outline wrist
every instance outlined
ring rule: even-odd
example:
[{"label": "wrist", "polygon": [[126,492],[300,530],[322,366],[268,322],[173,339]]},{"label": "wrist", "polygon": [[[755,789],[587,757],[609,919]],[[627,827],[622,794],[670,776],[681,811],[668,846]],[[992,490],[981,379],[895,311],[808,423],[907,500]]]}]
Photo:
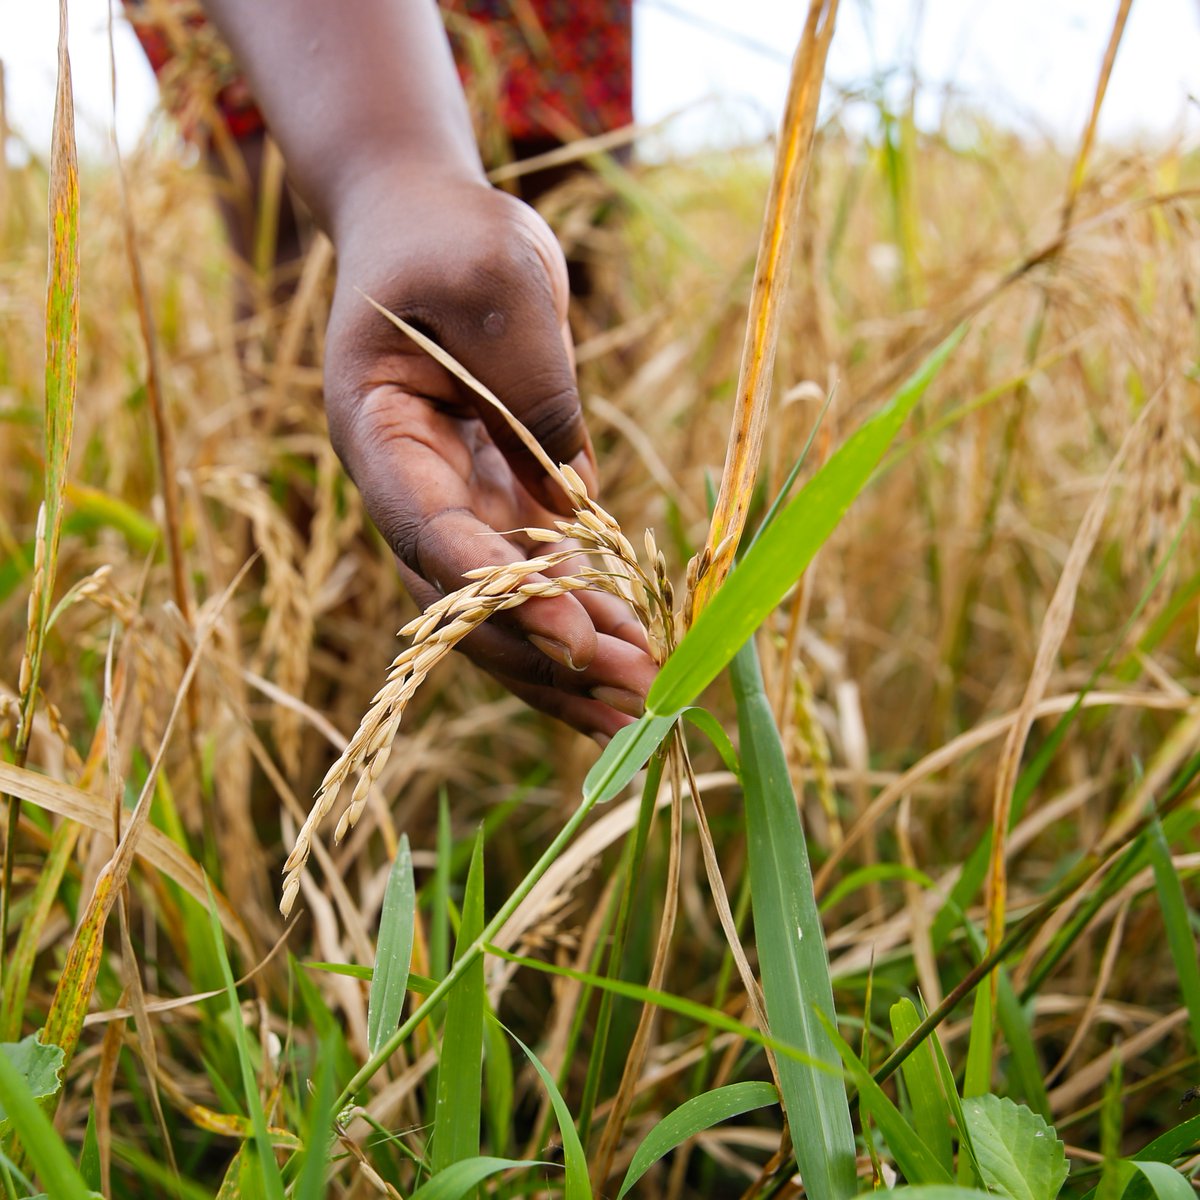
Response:
[{"label": "wrist", "polygon": [[492,190],[478,156],[448,155],[421,152],[397,154],[394,150],[389,155],[376,154],[373,161],[346,167],[343,179],[327,209],[325,226],[340,256],[355,246],[377,244],[387,241],[387,235],[406,214],[433,212],[451,220],[456,210],[454,197],[474,198]]}]

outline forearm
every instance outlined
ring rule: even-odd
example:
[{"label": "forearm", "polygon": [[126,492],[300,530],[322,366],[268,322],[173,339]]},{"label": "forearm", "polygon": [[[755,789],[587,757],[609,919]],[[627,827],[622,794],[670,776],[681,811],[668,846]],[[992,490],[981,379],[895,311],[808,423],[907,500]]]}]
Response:
[{"label": "forearm", "polygon": [[348,221],[362,221],[378,201],[379,181],[396,179],[398,170],[464,181],[484,181],[466,105],[434,0],[252,0],[205,0],[206,9],[229,43],[284,154],[291,179],[322,225],[337,241],[339,228]]}]

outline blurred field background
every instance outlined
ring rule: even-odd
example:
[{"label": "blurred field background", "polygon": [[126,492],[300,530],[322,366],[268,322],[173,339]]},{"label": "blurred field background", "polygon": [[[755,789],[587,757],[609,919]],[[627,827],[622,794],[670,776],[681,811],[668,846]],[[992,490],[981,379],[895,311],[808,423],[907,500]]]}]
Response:
[{"label": "blurred field background", "polygon": [[[1025,760],[1048,756],[1009,840],[1010,912],[1025,913],[1089,850],[1143,818],[1151,801],[1194,790],[1168,827],[1170,858],[1196,924],[1200,527],[1194,519],[1200,408],[1198,156],[1192,143],[1056,145],[1016,135],[964,103],[919,126],[920,79],[902,97],[872,81],[823,110],[803,206],[768,437],[764,497],[773,497],[830,394],[813,452],[818,462],[964,317],[972,326],[877,478],[758,640],[769,688],[801,795],[844,1028],[858,1042],[901,994],[938,1002],[973,960],[955,924],[937,920],[945,898],[987,830],[1004,739],[1031,677],[1048,607],[1089,504],[1139,416],[1053,659]],[[150,143],[126,156],[128,209],[112,166],[82,167],[78,396],[55,593],[28,764],[87,795],[91,826],[26,803],[17,835],[7,956],[33,921],[28,997],[4,1018],[8,1038],[44,1022],[76,921],[110,852],[110,787],[135,800],[157,755],[196,630],[213,625],[155,781],[151,824],[206,871],[229,904],[235,972],[251,972],[280,938],[279,873],[314,788],[378,688],[413,609],[324,436],[319,367],[332,259],[314,239],[287,303],[273,304],[276,280],[232,258],[202,172]],[[706,480],[720,475],[771,157],[753,146],[622,167],[606,161],[545,196],[541,209],[595,284],[575,314],[581,391],[601,462],[604,501],[635,542],[651,527],[678,580],[707,529]],[[344,845],[317,854],[289,940],[241,991],[265,1096],[304,1108],[300,1079],[321,1036],[353,1064],[366,1057],[365,984],[302,963],[372,964],[383,885],[401,831],[412,843],[419,887],[432,886],[440,795],[447,801],[457,888],[477,824],[486,826],[489,912],[572,809],[595,747],[529,712],[458,660],[436,672],[409,709],[373,802]],[[1130,1152],[1180,1120],[1181,1096],[1200,1081],[1200,1012],[1187,1003],[1149,860],[1066,902],[1008,967],[1027,1041],[1000,1044],[991,1085],[1052,1117],[1084,1182],[1102,1152],[1100,1098],[1119,1067],[1119,1144]],[[110,922],[90,1007],[96,1014],[129,1005],[136,971],[149,1010],[84,1027],[56,1120],[78,1147],[94,1104],[117,1196],[215,1195],[239,1142],[210,1115],[239,1111],[231,1016],[220,1000],[155,1006],[223,986],[201,902],[141,861],[132,870],[123,932]],[[44,462],[42,439],[47,167],[39,158],[0,177],[0,734],[14,735]],[[631,808],[525,916],[514,950],[575,967],[591,963]],[[491,998],[506,1022],[536,1047],[570,1099],[581,1094],[590,1017],[577,985],[490,962]],[[743,1069],[744,1045],[662,1015],[617,1163],[654,1119],[710,1079]],[[693,831],[685,830],[680,905],[665,990],[742,1013]],[[714,1131],[644,1184],[643,1195],[741,1195],[779,1146],[778,1122],[752,1120]],[[401,1178],[424,1119],[422,1067],[398,1065],[373,1111],[397,1145],[357,1138],[384,1179]],[[744,857],[738,795],[717,756],[695,750],[726,885],[736,904]],[[646,980],[667,868],[665,831],[655,828],[622,977]],[[164,419],[158,445],[123,213],[132,213]],[[514,1061],[513,1151],[540,1127],[538,1080]],[[638,1008],[616,1005],[596,1112],[614,1092]],[[163,444],[175,462],[179,572],[173,577],[160,468]],[[416,949],[426,975],[445,965],[447,932],[428,923]],[[940,1031],[952,1064],[964,1062],[969,1005]],[[377,1195],[365,1175],[343,1171],[330,1195]],[[166,1142],[186,1184],[171,1185]],[[1085,707],[1051,736],[1080,693]],[[731,712],[719,684],[709,706]],[[982,926],[981,891],[966,898]]]}]

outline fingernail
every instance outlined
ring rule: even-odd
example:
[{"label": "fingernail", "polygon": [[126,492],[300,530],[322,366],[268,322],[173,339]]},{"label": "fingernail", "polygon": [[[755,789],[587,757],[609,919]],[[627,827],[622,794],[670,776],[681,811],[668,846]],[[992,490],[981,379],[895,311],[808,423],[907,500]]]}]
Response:
[{"label": "fingernail", "polygon": [[611,735],[596,732],[592,734],[592,738],[602,750],[608,746],[612,739]]},{"label": "fingernail", "polygon": [[572,657],[570,650],[564,643],[541,635],[529,634],[527,639],[543,653],[554,661],[574,671],[580,671],[585,668],[576,665]]},{"label": "fingernail", "polygon": [[644,699],[640,694],[623,688],[607,686],[597,686],[590,691],[592,698],[606,704],[622,713],[636,718],[641,716],[644,711]]}]

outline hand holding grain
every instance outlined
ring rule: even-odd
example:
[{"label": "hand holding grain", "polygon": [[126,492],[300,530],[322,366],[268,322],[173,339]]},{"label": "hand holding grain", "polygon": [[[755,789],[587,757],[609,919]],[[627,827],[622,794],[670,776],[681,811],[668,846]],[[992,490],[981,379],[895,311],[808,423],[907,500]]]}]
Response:
[{"label": "hand holding grain", "polygon": [[[326,350],[326,400],[333,443],[363,495],[367,511],[401,562],[406,585],[422,608],[461,585],[466,571],[527,558],[532,544],[507,530],[546,525],[570,511],[566,500],[500,417],[371,307],[364,293],[426,333],[501,398],[557,462],[570,463],[593,491],[596,470],[578,399],[565,318],[568,294],[565,262],[552,234],[531,208],[474,180],[425,181],[402,189],[378,189],[339,223],[337,285]],[[528,703],[604,740],[636,715],[655,671],[641,628],[627,608],[614,597],[590,592],[534,599],[482,627],[462,644],[472,658]]]}]

